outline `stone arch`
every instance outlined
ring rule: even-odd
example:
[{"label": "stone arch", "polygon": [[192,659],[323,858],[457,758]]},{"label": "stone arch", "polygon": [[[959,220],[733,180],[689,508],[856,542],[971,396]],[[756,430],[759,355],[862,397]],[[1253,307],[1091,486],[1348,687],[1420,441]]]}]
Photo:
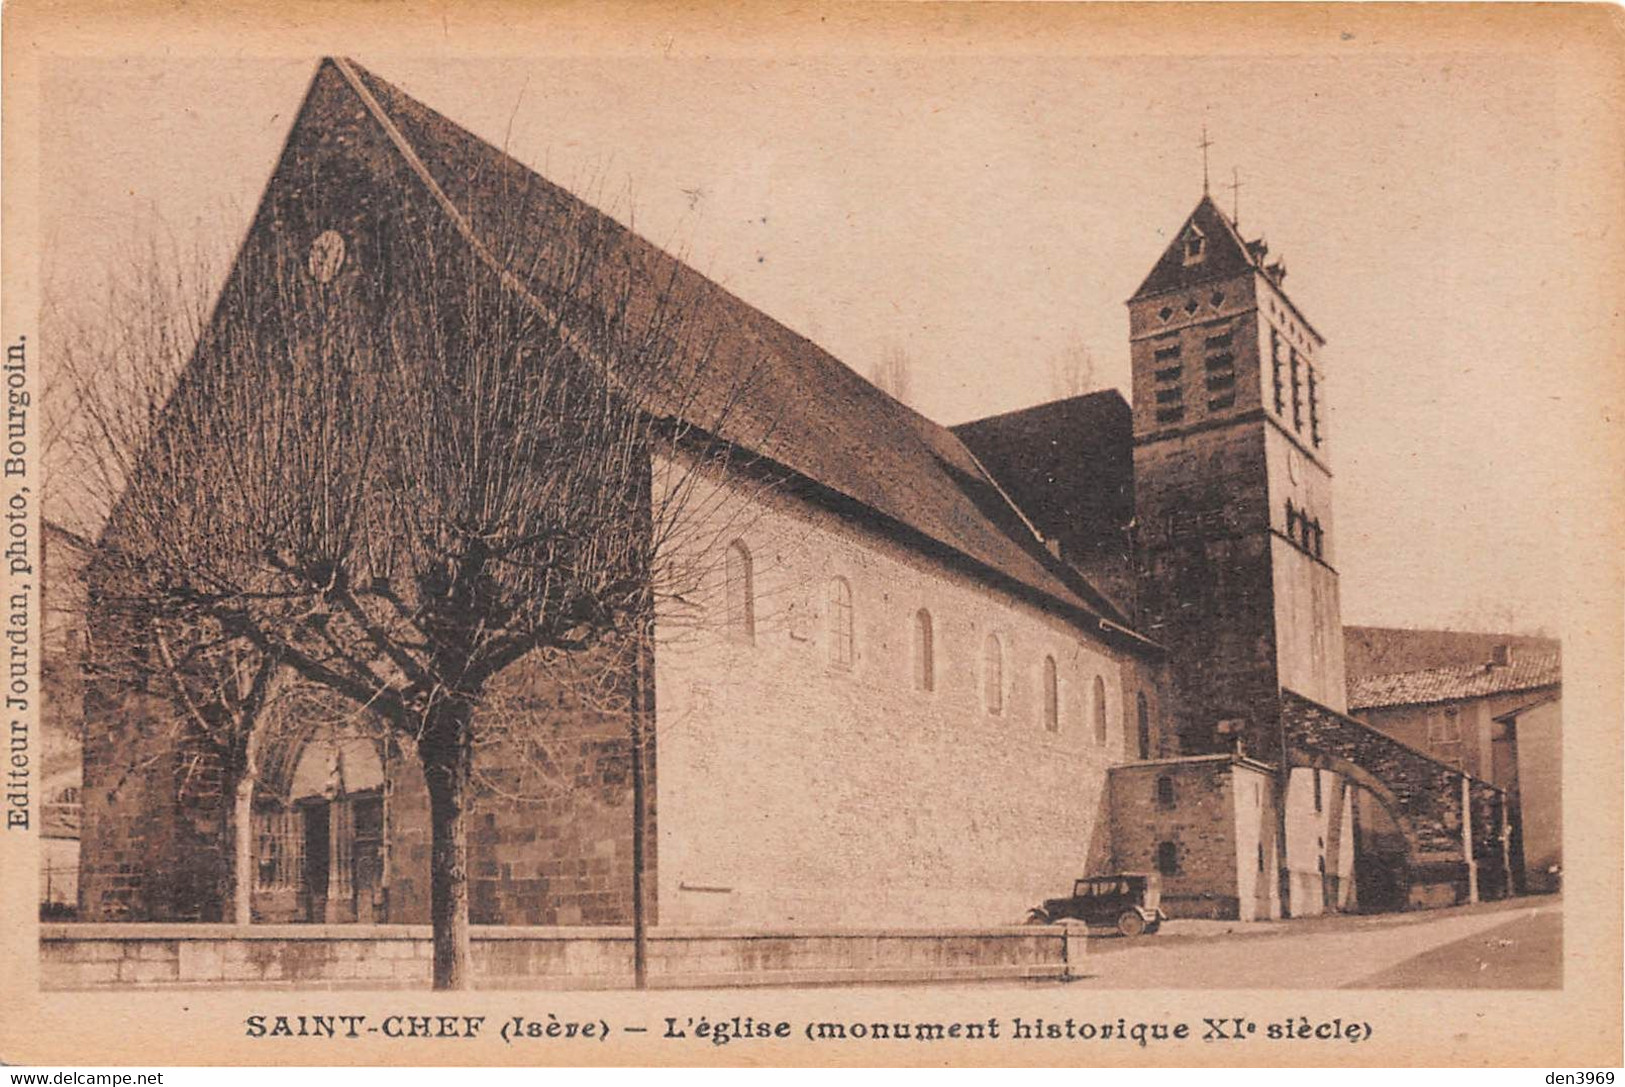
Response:
[{"label": "stone arch", "polygon": [[1478,900],[1481,868],[1491,888],[1504,886],[1507,863],[1496,829],[1498,808],[1495,803],[1502,791],[1364,723],[1289,691],[1283,691],[1283,732],[1288,738],[1289,762],[1339,770],[1377,799],[1404,838],[1409,905],[1439,905]]},{"label": "stone arch", "polygon": [[1290,767],[1323,770],[1338,774],[1373,796],[1400,830],[1404,838],[1409,856],[1414,859],[1424,852],[1423,848],[1405,804],[1382,780],[1363,767],[1337,755],[1295,747],[1289,750],[1287,763]]},{"label": "stone arch", "polygon": [[390,749],[386,735],[368,719],[322,712],[320,707],[290,705],[266,728],[250,805],[253,885],[251,913],[258,919],[273,922],[308,921],[332,923],[375,920],[379,915],[387,850],[386,800]]},{"label": "stone arch", "polygon": [[391,739],[387,726],[379,719],[367,713],[359,713],[329,693],[300,690],[280,699],[278,705],[256,727],[255,742],[256,746],[254,794],[258,802],[285,803],[292,799],[295,775],[301,759],[312,745],[324,742],[358,743],[366,741],[380,763],[387,767],[391,751]]},{"label": "stone arch", "polygon": [[288,781],[287,799],[293,802],[340,792],[382,788],[384,780],[384,753],[371,737],[350,732],[325,730],[308,738],[301,748]]},{"label": "stone arch", "polygon": [[1317,758],[1329,770],[1334,764],[1346,768],[1392,812],[1401,813],[1413,856],[1427,864],[1453,855],[1459,858],[1463,850],[1463,772],[1360,722],[1287,692],[1286,725],[1292,755],[1304,766],[1314,765]]}]

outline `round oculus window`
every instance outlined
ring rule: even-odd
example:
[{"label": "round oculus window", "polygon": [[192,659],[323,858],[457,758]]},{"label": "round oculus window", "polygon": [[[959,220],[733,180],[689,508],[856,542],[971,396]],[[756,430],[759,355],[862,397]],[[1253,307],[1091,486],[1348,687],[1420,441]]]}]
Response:
[{"label": "round oculus window", "polygon": [[336,231],[329,229],[317,236],[311,246],[308,261],[309,271],[313,278],[322,283],[328,283],[334,279],[343,265],[346,254],[346,247],[343,237]]}]

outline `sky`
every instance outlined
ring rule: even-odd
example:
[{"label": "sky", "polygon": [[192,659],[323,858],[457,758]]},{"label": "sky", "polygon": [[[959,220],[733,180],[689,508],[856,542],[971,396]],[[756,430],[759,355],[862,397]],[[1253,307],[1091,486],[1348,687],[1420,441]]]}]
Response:
[{"label": "sky", "polygon": [[[1597,350],[1613,316],[1595,311],[1595,291],[1576,289],[1577,252],[1600,243],[1595,209],[1566,177],[1588,145],[1556,87],[1557,59],[1484,53],[1321,52],[1281,56],[888,54],[515,56],[469,59],[357,51],[357,61],[557,182],[579,192],[864,374],[898,348],[912,360],[910,405],[945,425],[1053,399],[1050,361],[1073,342],[1089,346],[1095,386],[1128,389],[1127,300],[1202,193],[1201,134],[1206,126],[1214,197],[1289,266],[1286,291],[1328,342],[1323,367],[1345,623],[1557,633],[1564,628],[1563,537],[1573,523],[1569,471],[1580,456],[1574,412],[1593,392],[1568,381],[1576,357]],[[150,232],[203,248],[223,272],[257,202],[317,62],[314,54],[279,58],[83,58],[56,64],[43,85],[44,279],[58,290],[93,298],[98,275]]]}]

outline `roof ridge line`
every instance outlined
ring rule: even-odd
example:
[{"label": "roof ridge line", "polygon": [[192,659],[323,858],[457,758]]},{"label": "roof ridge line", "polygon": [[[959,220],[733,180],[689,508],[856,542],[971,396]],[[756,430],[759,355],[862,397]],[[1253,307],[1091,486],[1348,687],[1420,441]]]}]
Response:
[{"label": "roof ridge line", "polygon": [[1063,396],[996,413],[991,415],[977,417],[952,424],[941,424],[945,429],[956,433],[961,427],[969,427],[984,423],[1009,419],[1045,409],[1113,395],[1127,403],[1121,390],[1114,386],[1107,386],[1102,388],[1068,396]]},{"label": "roof ridge line", "polygon": [[1238,224],[1230,219],[1219,205],[1208,194],[1203,198],[1212,203],[1218,217],[1233,238],[1239,243],[1246,258],[1255,268],[1263,268],[1258,259],[1254,257],[1250,244],[1241,232]]},{"label": "roof ridge line", "polygon": [[433,176],[403,132],[360,77],[348,57],[329,58],[387,137],[445,214],[449,216],[459,233],[481,259],[499,277],[499,281],[541,312],[559,331],[568,344],[608,375],[614,372],[602,355],[581,337],[565,322],[563,315],[530,290],[518,276],[492,253],[475,232],[472,225]]},{"label": "roof ridge line", "polygon": [[[360,66],[345,56],[327,57],[380,129],[477,256],[499,277],[499,281],[549,319],[571,347],[608,374],[615,372],[606,359],[567,324],[562,314],[537,295],[482,242],[467,217],[440,184],[389,111],[361,78]],[[887,397],[910,423],[906,430],[927,455],[937,455],[911,422],[917,420],[935,428],[969,457],[979,473],[1042,545],[1043,536],[953,429],[938,422],[893,397]],[[802,333],[797,332],[687,265],[681,259],[637,235],[631,227],[611,220],[617,227],[682,268],[688,268],[699,280],[760,315],[787,333],[802,340],[848,371],[858,383],[876,390],[874,383]],[[1102,601],[1107,612],[1118,611],[1087,579],[1082,579],[1097,599],[1086,599],[1062,581],[1060,586],[1078,599],[1073,604],[1042,588],[1039,592],[1092,616],[1098,623],[1108,623],[1132,637],[1153,645],[1158,644],[1101,612]],[[978,564],[988,564],[959,545],[939,538],[938,542]],[[447,119],[454,128],[480,143],[486,142]],[[1009,534],[993,526],[993,531],[1021,547]],[[513,159],[520,168],[535,175],[533,168]],[[860,503],[873,509],[872,504],[857,498]],[[397,93],[405,94],[380,78]]]},{"label": "roof ridge line", "polygon": [[[1350,682],[1370,682],[1392,677],[1420,675],[1429,673],[1482,672],[1492,662],[1478,661],[1450,663],[1397,671],[1368,673],[1354,678]],[[1531,651],[1524,655],[1518,655],[1511,664],[1492,666],[1498,669],[1512,670],[1529,663],[1546,661],[1561,662],[1561,654],[1558,650]]]}]

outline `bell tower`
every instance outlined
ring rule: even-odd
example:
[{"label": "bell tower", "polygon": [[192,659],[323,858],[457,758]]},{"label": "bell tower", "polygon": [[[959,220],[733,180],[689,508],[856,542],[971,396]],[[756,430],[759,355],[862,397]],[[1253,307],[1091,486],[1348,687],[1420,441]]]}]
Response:
[{"label": "bell tower", "polygon": [[1269,758],[1280,746],[1280,691],[1285,687],[1341,712],[1347,707],[1331,495],[1330,432],[1321,337],[1284,292],[1285,266],[1270,260],[1263,240],[1247,241],[1206,192],[1128,304],[1131,346],[1137,572],[1141,629],[1171,649],[1172,704],[1167,707],[1186,755],[1233,750],[1239,742],[1250,753]]}]

